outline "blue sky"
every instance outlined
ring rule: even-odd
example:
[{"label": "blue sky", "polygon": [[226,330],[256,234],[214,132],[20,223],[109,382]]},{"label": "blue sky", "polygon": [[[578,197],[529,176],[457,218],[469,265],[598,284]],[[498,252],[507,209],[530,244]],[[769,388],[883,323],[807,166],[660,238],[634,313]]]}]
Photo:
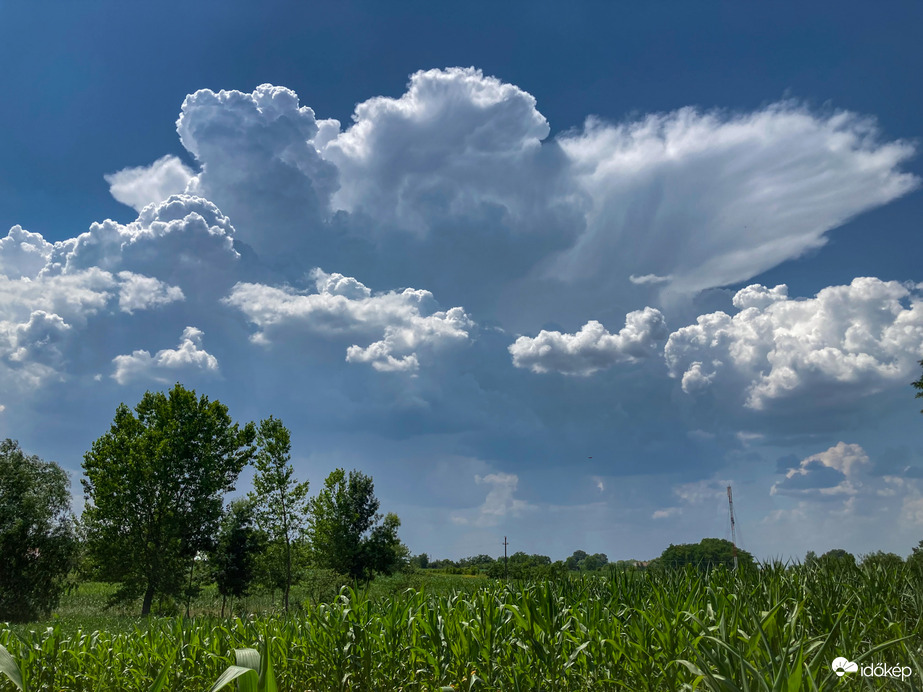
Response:
[{"label": "blue sky", "polygon": [[70,470],[78,505],[81,455],[108,427],[117,405],[178,381],[227,404],[239,421],[279,416],[293,432],[295,466],[316,488],[337,465],[372,473],[384,509],[402,516],[402,537],[413,552],[450,557],[500,552],[504,534],[513,549],[565,557],[577,548],[620,558],[653,558],[669,544],[728,534],[725,486],[733,484],[743,546],[759,557],[796,557],[837,547],[907,553],[923,536],[923,427],[912,387],[923,353],[923,279],[919,267],[922,97],[917,83],[919,3],[894,4],[872,16],[861,3],[732,8],[727,5],[490,3],[340,3],[330,8],[293,3],[50,4],[0,3],[5,107],[0,114],[0,241],[0,434]]}]

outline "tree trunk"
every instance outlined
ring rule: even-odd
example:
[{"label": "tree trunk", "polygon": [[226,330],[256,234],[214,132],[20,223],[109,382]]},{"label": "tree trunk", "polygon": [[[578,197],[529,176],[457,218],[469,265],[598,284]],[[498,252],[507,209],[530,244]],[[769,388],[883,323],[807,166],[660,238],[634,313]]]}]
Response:
[{"label": "tree trunk", "polygon": [[190,609],[192,593],[192,586],[194,565],[194,561],[190,563],[189,576],[189,580],[186,597],[186,602],[185,617],[189,619],[190,613]]},{"label": "tree trunk", "polygon": [[145,593],[143,602],[142,607],[141,616],[145,616],[149,615],[151,610],[154,593],[154,587],[153,583],[149,583],[147,589]]},{"label": "tree trunk", "polygon": [[292,561],[291,554],[291,547],[287,536],[286,539],[286,577],[284,595],[284,608],[287,613],[289,609],[289,594],[291,582],[291,565]]},{"label": "tree trunk", "polygon": [[227,601],[227,596],[223,594],[222,599],[221,618],[223,619],[224,617],[226,601]]}]

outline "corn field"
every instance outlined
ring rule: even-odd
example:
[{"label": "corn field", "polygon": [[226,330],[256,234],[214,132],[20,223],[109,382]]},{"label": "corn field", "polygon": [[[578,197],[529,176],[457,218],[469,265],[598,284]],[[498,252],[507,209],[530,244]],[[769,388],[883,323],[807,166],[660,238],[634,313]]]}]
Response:
[{"label": "corn field", "polygon": [[[614,572],[609,576],[528,583],[492,583],[473,591],[437,595],[412,589],[391,598],[374,598],[345,587],[334,601],[306,607],[287,616],[265,615],[221,620],[214,618],[155,618],[136,625],[133,632],[65,631],[59,626],[18,635],[0,623],[0,690],[166,692],[219,690],[308,691],[493,690],[507,692],[576,690],[793,692],[823,690],[923,690],[923,571],[909,567],[786,567],[777,563],[754,570]],[[902,667],[902,677],[863,675],[860,670],[873,664]],[[837,676],[830,663],[839,656],[858,664],[860,672]]]}]

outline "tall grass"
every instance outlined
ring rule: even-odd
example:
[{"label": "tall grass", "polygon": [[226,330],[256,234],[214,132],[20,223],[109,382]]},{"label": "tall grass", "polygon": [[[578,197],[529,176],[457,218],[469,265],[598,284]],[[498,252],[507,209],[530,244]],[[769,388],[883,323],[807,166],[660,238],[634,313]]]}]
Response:
[{"label": "tall grass", "polygon": [[[24,682],[31,691],[147,690],[165,668],[164,690],[209,690],[235,660],[235,649],[257,649],[271,666],[278,690],[341,691],[435,690],[450,685],[457,689],[510,691],[576,690],[796,692],[835,689],[923,690],[923,574],[906,567],[787,567],[777,564],[750,571],[615,572],[608,578],[592,577],[533,583],[490,583],[471,590],[436,593],[414,588],[380,598],[345,587],[331,602],[310,603],[298,614],[242,618],[150,619],[121,632],[66,630],[58,624],[39,631],[14,633],[0,625],[0,642],[19,664]],[[836,676],[829,664],[840,655],[857,662],[908,666],[913,672],[908,680]],[[2,681],[0,691],[15,689],[8,680]]]}]

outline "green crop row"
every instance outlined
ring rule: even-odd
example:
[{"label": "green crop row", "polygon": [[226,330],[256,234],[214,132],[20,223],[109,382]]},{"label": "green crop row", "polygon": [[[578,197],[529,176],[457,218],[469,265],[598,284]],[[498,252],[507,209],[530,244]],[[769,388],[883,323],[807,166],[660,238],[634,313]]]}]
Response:
[{"label": "green crop row", "polygon": [[[0,626],[0,643],[10,652],[6,667],[15,666],[29,692],[192,690],[205,692],[225,683],[243,690],[326,691],[379,691],[455,689],[513,692],[575,690],[796,692],[835,689],[923,690],[923,573],[910,567],[812,568],[769,565],[757,570],[615,572],[609,577],[512,584],[491,583],[470,592],[435,594],[411,589],[389,598],[375,598],[345,587],[333,602],[309,606],[296,614],[224,620],[167,618],[145,621],[130,632],[64,631],[59,626],[18,634]],[[840,656],[861,665],[877,663],[903,668],[903,678],[835,674],[830,663]],[[0,691],[15,690],[12,679],[2,678]]]}]

